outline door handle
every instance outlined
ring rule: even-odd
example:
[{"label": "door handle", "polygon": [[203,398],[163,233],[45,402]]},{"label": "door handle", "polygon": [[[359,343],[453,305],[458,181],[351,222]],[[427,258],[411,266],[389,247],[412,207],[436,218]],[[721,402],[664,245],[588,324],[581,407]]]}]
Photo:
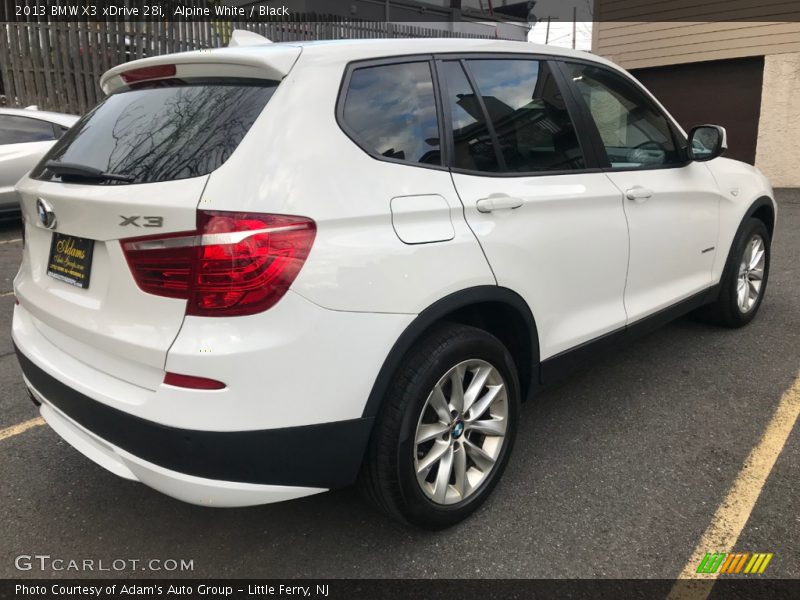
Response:
[{"label": "door handle", "polygon": [[653,191],[649,189],[645,188],[641,186],[634,186],[626,191],[625,195],[629,200],[633,201],[642,202],[652,197]]},{"label": "door handle", "polygon": [[522,199],[505,195],[497,194],[493,194],[487,198],[479,199],[476,204],[477,210],[482,213],[488,213],[496,210],[507,209],[514,209],[522,206],[524,202]]}]

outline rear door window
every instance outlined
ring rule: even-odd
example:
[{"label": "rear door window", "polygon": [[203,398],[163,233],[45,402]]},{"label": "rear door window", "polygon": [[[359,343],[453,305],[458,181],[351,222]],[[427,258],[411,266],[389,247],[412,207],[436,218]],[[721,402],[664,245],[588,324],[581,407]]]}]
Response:
[{"label": "rear door window", "polygon": [[[50,160],[81,165],[131,178],[131,183],[146,183],[176,180],[206,175],[218,168],[230,157],[268,102],[279,83],[256,80],[220,80],[177,81],[147,85],[109,96],[63,135],[31,175],[41,179],[50,179],[53,175],[43,167]],[[107,184],[121,184],[117,181],[103,181]]]},{"label": "rear door window", "polygon": [[440,77],[445,81],[446,95],[446,105],[449,109],[453,133],[453,167],[473,171],[495,172],[502,170],[490,130],[478,96],[471,86],[459,61],[446,61],[441,64]]},{"label": "rear door window", "polygon": [[37,119],[25,117],[8,115],[0,115],[0,144],[8,144],[47,141],[54,140],[55,136],[53,125],[49,122]]},{"label": "rear door window", "polygon": [[[497,169],[489,168],[507,173],[535,173],[553,171],[567,171],[583,169],[586,165],[576,131],[560,89],[548,63],[544,61],[525,59],[470,59],[466,63],[478,89],[485,113],[494,130],[500,150],[501,163]],[[457,102],[463,106],[465,98],[458,98]]]},{"label": "rear door window", "polygon": [[364,150],[380,157],[417,164],[441,165],[440,137],[432,74],[428,60],[419,62],[397,63],[357,68],[352,72],[344,101],[343,116],[345,129]]}]

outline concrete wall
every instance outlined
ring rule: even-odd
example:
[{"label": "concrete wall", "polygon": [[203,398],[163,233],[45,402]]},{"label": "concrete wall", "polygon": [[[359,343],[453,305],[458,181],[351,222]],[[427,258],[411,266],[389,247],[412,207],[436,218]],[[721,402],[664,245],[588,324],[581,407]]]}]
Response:
[{"label": "concrete wall", "polygon": [[778,54],[765,57],[761,109],[756,157],[756,164],[770,179],[775,187],[800,187],[800,52],[795,53]]}]

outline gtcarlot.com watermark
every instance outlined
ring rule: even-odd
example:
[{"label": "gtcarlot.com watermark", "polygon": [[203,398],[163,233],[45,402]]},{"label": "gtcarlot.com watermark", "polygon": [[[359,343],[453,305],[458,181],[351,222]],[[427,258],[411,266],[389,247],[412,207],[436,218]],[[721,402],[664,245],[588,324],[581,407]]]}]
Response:
[{"label": "gtcarlot.com watermark", "polygon": [[190,572],[194,570],[194,559],[152,558],[147,559],[127,558],[104,559],[86,558],[65,558],[42,554],[21,554],[16,557],[14,561],[15,568],[19,571],[62,572],[121,572],[142,571],[165,572]]}]

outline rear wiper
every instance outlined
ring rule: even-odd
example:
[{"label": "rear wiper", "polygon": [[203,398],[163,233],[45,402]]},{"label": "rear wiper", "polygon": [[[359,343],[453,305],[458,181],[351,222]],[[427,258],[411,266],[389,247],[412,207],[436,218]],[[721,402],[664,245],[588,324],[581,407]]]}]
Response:
[{"label": "rear wiper", "polygon": [[58,176],[68,176],[101,181],[108,180],[113,181],[130,182],[134,181],[134,177],[119,174],[104,172],[99,169],[90,166],[73,163],[65,163],[58,161],[50,160],[45,163],[45,168]]}]

